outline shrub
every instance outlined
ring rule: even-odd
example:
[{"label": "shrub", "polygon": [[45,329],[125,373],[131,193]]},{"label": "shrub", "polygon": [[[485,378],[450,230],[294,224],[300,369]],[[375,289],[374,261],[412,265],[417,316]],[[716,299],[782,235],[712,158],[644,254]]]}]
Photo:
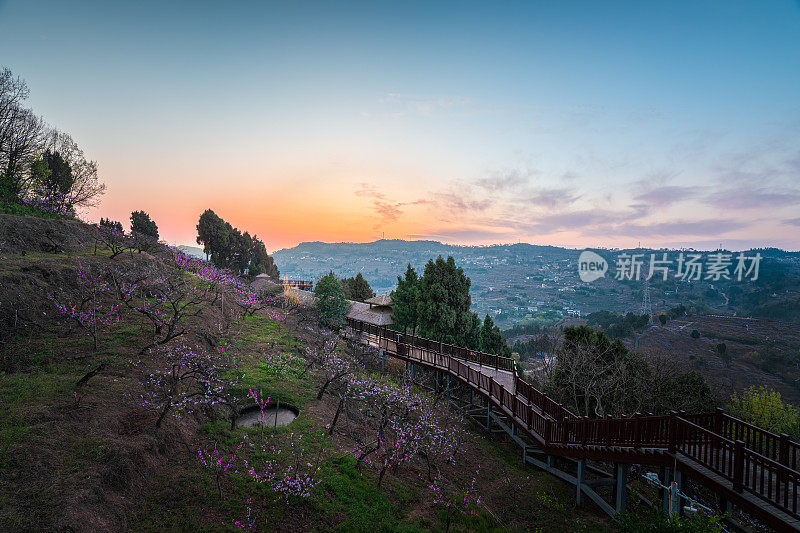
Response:
[{"label": "shrub", "polygon": [[773,433],[786,433],[796,439],[800,434],[800,411],[795,407],[782,401],[780,393],[765,386],[758,387],[751,387],[739,394],[735,393],[731,396],[728,408],[729,414]]},{"label": "shrub", "polygon": [[670,517],[656,510],[650,510],[642,514],[626,513],[619,522],[619,531],[625,533],[693,533],[722,532],[721,517],[701,514],[685,517]]},{"label": "shrub", "polygon": [[325,325],[331,327],[337,327],[341,326],[348,307],[343,288],[340,282],[336,277],[332,271],[317,282],[314,292],[317,299],[317,307],[319,311],[321,322]]}]

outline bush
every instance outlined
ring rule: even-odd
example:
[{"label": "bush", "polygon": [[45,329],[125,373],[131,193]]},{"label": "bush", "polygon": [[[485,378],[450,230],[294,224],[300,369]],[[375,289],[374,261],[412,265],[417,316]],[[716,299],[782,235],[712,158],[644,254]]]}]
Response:
[{"label": "bush", "polygon": [[795,407],[782,401],[780,393],[765,386],[748,388],[739,395],[735,393],[731,396],[728,408],[729,414],[773,433],[786,433],[796,440],[800,434],[800,411]]},{"label": "bush", "polygon": [[320,319],[323,324],[329,327],[338,327],[342,325],[344,317],[348,309],[348,305],[343,288],[340,282],[332,272],[322,277],[315,287],[314,292],[317,299],[317,305],[320,315]]},{"label": "bush", "polygon": [[619,531],[625,533],[695,533],[722,532],[721,517],[717,516],[710,516],[699,513],[693,516],[683,517],[670,517],[657,510],[652,509],[642,514],[625,513],[619,524]]},{"label": "bush", "polygon": [[698,330],[697,329],[693,329],[691,333],[691,337],[694,339],[698,339],[700,338],[700,334]]},{"label": "bush", "polygon": [[71,217],[45,211],[32,207],[20,204],[0,200],[0,213],[14,215],[50,219],[70,219]]}]

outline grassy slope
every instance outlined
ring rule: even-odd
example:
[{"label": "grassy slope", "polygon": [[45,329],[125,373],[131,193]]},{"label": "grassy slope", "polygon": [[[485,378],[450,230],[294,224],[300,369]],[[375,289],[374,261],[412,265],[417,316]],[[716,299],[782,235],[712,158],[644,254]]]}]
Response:
[{"label": "grassy slope", "polygon": [[[99,353],[92,353],[90,340],[79,332],[64,336],[65,330],[43,316],[42,329],[26,330],[12,341],[5,356],[15,370],[0,375],[0,465],[4,482],[0,484],[0,530],[49,530],[64,526],[98,530],[233,530],[233,521],[243,516],[245,499],[253,484],[236,475],[224,480],[220,497],[213,479],[197,460],[197,446],[233,446],[245,434],[254,439],[264,438],[259,430],[238,428],[231,432],[225,420],[210,420],[199,415],[168,421],[163,431],[153,429],[155,416],[138,405],[140,370],[129,363],[148,337],[138,318],[127,316],[104,336]],[[238,393],[244,398],[248,387],[263,389],[266,394],[302,408],[300,417],[288,427],[276,430],[275,442],[288,444],[301,433],[303,445],[319,458],[321,482],[307,501],[285,501],[264,489],[257,496],[268,503],[263,521],[276,530],[411,531],[443,528],[444,513],[428,503],[427,481],[411,468],[402,470],[378,488],[374,471],[357,472],[339,440],[329,438],[323,428],[330,420],[331,400],[315,401],[319,378],[296,369],[280,379],[270,376],[261,362],[260,350],[274,348],[301,353],[304,343],[299,331],[259,316],[247,318],[233,348],[246,374]],[[576,529],[605,530],[609,522],[590,513],[574,511],[572,489],[541,473],[520,468],[518,455],[475,432],[475,440],[467,445],[458,469],[449,475],[471,477],[479,463],[482,472],[481,491],[487,506],[475,517],[459,518],[451,529],[571,531]],[[42,290],[59,270],[74,268],[78,258],[40,253],[0,261],[0,276],[23,276],[29,290]],[[102,361],[107,368],[88,383],[78,403],[73,394],[76,381]],[[80,261],[114,265],[106,257],[86,255]]]}]

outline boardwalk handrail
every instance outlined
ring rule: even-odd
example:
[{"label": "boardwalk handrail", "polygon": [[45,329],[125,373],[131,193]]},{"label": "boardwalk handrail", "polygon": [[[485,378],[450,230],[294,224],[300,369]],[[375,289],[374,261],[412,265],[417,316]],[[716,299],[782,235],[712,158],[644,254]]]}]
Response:
[{"label": "boardwalk handrail", "polygon": [[[787,434],[776,435],[731,416],[718,409],[712,413],[689,414],[673,412],[668,415],[639,415],[593,419],[579,417],[516,375],[512,359],[473,351],[416,336],[404,334],[348,318],[347,323],[356,332],[374,337],[379,347],[392,355],[448,373],[484,396],[538,443],[546,453],[576,457],[591,457],[613,461],[627,460],[640,464],[666,456],[678,462],[688,459],[730,482],[735,493],[747,492],[796,519],[800,519],[798,507],[800,444],[790,440]],[[513,390],[508,389],[484,371],[485,367],[513,373]],[[750,510],[764,512],[751,504]]]},{"label": "boardwalk handrail", "polygon": [[515,372],[515,362],[513,358],[487,353],[421,337],[391,330],[355,319],[346,316],[346,321],[349,326],[356,330],[391,339],[398,343],[435,352],[499,370]]}]

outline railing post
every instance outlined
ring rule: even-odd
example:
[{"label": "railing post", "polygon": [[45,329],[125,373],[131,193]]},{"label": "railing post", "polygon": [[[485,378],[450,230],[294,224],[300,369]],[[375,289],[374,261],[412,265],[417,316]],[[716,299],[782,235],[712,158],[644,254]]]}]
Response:
[{"label": "railing post", "polygon": [[605,422],[606,434],[606,444],[609,448],[611,445],[611,416],[610,414],[606,414]]},{"label": "railing post", "polygon": [[741,493],[743,490],[744,468],[744,442],[741,440],[736,440],[734,444],[734,460],[733,483],[734,490]]},{"label": "railing post", "polygon": [[641,415],[638,411],[634,416],[635,421],[634,424],[634,448],[636,449],[640,448],[641,440]]},{"label": "railing post", "polygon": [[677,446],[677,412],[672,410],[669,415],[669,422],[668,451],[673,454],[676,452]]},{"label": "railing post", "polygon": [[723,421],[724,409],[717,407],[714,414],[713,427],[713,432],[721,436],[722,432],[722,425]]},{"label": "railing post", "polygon": [[589,420],[588,416],[583,416],[581,424],[582,428],[581,433],[582,431],[582,437],[581,444],[585,447],[587,443],[587,433]]},{"label": "railing post", "polygon": [[[789,466],[789,442],[790,438],[788,434],[782,433],[779,437],[778,462],[787,467]],[[787,491],[789,487],[785,487],[787,478],[786,477],[786,473],[783,469],[779,469],[778,474],[778,490],[776,494],[780,491]]]},{"label": "railing post", "polygon": [[544,436],[545,444],[549,444],[551,437],[552,423],[551,419],[547,418],[545,421],[545,434]]}]

